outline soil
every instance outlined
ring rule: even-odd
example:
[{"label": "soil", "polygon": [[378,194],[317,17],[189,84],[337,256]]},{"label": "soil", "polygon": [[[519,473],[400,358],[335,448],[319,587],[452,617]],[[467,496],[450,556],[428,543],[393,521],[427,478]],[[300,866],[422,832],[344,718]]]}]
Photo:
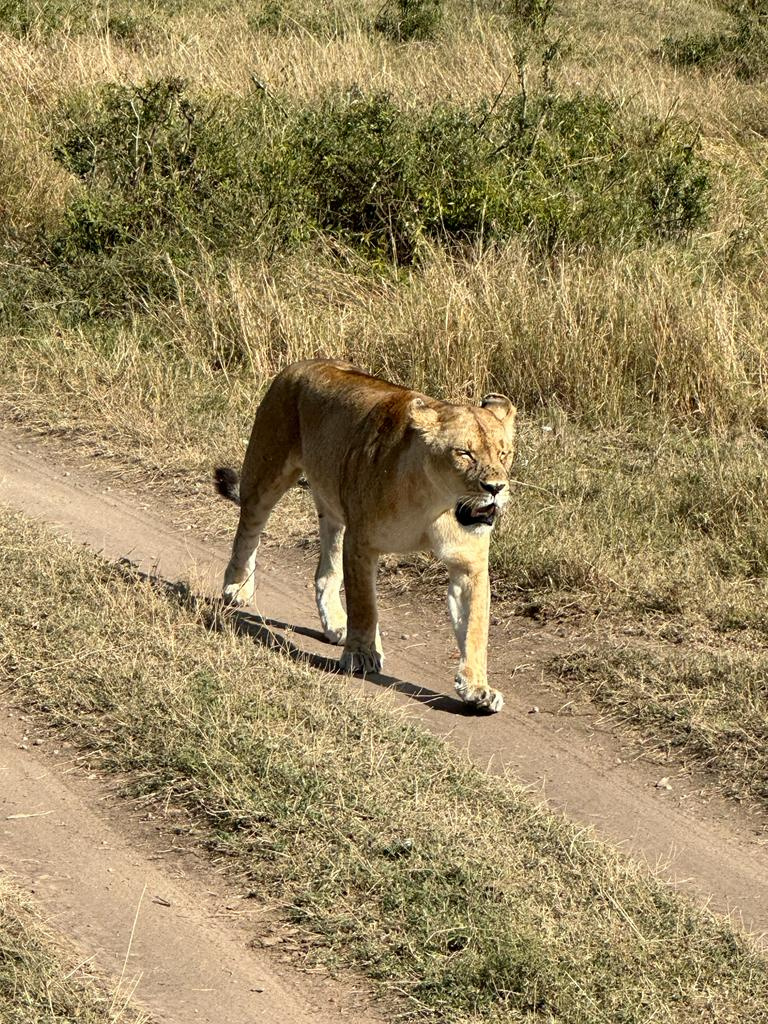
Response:
[{"label": "soil", "polygon": [[[388,1020],[361,983],[333,979],[313,968],[301,969],[301,936],[279,924],[270,909],[259,905],[203,860],[183,818],[172,815],[157,820],[153,813],[116,796],[115,785],[91,774],[87,763],[62,747],[34,721],[4,707],[0,721],[0,867],[34,896],[55,929],[75,944],[83,959],[90,958],[105,978],[117,1008],[130,998],[159,1024],[251,1024],[257,1020],[277,1024],[331,1023],[343,1018],[374,1024]],[[298,964],[285,964],[286,955]]]},{"label": "soil", "polygon": [[[768,852],[765,814],[718,797],[708,782],[671,761],[661,765],[587,704],[568,702],[544,668],[554,652],[563,648],[563,631],[500,611],[492,622],[489,655],[491,684],[504,691],[506,706],[499,715],[473,715],[453,696],[455,657],[446,611],[427,595],[387,592],[385,587],[380,606],[387,674],[349,682],[361,693],[384,701],[466,751],[484,769],[509,775],[573,821],[594,827],[600,836],[647,863],[692,898],[734,918],[759,938],[768,932]],[[21,719],[0,719],[0,862],[45,900],[61,928],[97,954],[98,965],[119,978],[138,901],[145,892],[126,974],[141,976],[135,993],[159,1020],[236,1023],[254,1020],[321,1021],[351,1013],[357,1021],[377,1020],[377,1012],[359,989],[287,968],[263,949],[249,950],[236,912],[221,914],[222,898],[206,892],[205,867],[181,871],[157,851],[160,839],[104,794],[105,783],[81,778],[83,770],[43,760],[38,748],[20,749]],[[53,525],[63,534],[115,560],[124,558],[167,581],[187,580],[200,593],[216,595],[228,555],[227,545],[174,522],[174,504],[153,493],[109,485],[75,460],[17,429],[0,429],[0,502]],[[240,616],[241,627],[331,672],[338,653],[319,634],[313,599],[311,555],[306,551],[262,544],[256,608]],[[219,876],[210,889],[221,894],[224,884]]]}]

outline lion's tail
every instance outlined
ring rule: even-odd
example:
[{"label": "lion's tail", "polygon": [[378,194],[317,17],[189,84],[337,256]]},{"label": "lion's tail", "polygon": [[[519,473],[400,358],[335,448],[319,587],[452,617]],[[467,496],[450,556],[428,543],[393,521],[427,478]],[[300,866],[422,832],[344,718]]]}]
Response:
[{"label": "lion's tail", "polygon": [[240,478],[237,471],[229,467],[217,467],[214,471],[214,484],[219,494],[236,505],[240,505]]}]

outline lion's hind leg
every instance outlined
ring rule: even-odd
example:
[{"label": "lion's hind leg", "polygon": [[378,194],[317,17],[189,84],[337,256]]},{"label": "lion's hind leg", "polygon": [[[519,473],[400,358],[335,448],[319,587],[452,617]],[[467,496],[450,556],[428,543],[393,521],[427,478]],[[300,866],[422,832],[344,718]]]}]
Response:
[{"label": "lion's hind leg", "polygon": [[347,616],[341,601],[340,592],[343,576],[343,547],[344,525],[335,521],[318,500],[317,504],[320,540],[320,553],[315,578],[315,593],[317,608],[325,637],[330,643],[339,645],[345,642],[347,630]]},{"label": "lion's hind leg", "polygon": [[240,517],[232,548],[232,554],[225,573],[223,596],[225,603],[240,606],[252,603],[255,587],[256,554],[265,524],[274,506],[288,489],[296,483],[300,475],[300,467],[285,469],[273,480],[252,492],[248,498],[241,497]]},{"label": "lion's hind leg", "polygon": [[255,589],[256,554],[263,529],[274,506],[288,489],[296,483],[301,474],[300,452],[295,417],[284,413],[283,409],[274,410],[279,398],[273,385],[257,413],[240,480],[240,517],[233,544],[231,557],[225,573],[223,598],[226,603],[236,605],[251,604]]}]

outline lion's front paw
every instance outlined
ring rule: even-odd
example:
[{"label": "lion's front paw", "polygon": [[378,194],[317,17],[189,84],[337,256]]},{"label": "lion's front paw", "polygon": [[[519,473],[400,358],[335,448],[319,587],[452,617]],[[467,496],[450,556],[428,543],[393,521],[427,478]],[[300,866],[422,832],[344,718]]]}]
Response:
[{"label": "lion's front paw", "polygon": [[224,586],[222,593],[222,599],[224,603],[229,606],[240,607],[251,604],[253,600],[255,588],[252,579],[241,583],[233,583]]},{"label": "lion's front paw", "polygon": [[355,674],[380,673],[383,666],[383,655],[376,647],[357,642],[351,644],[348,642],[339,660],[340,669],[344,672]]},{"label": "lion's front paw", "polygon": [[455,687],[460,698],[466,703],[471,704],[478,709],[487,710],[494,713],[501,711],[504,705],[503,695],[498,691],[491,688],[486,684],[482,685],[475,685],[460,673],[456,678]]}]

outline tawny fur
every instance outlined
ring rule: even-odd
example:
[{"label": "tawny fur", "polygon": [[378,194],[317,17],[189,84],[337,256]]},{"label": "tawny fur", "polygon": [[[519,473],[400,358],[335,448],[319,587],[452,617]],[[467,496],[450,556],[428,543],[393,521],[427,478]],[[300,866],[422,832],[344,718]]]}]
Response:
[{"label": "tawny fur", "polygon": [[[447,565],[449,577],[448,603],[461,656],[455,685],[461,699],[478,707],[500,711],[503,695],[487,686],[486,660],[489,611],[488,550],[491,527],[508,494],[507,476],[513,456],[516,410],[505,396],[489,395],[478,408],[442,402],[369,375],[344,362],[318,359],[290,365],[274,379],[257,411],[239,482],[234,470],[216,470],[216,487],[222,495],[240,504],[240,519],[224,584],[224,600],[234,604],[249,604],[253,598],[256,548],[268,516],[281,495],[304,474],[311,488],[319,515],[321,552],[315,577],[317,607],[325,635],[331,642],[345,645],[339,664],[349,672],[379,672],[383,663],[377,618],[375,577],[378,557],[383,553],[430,550]],[[343,580],[347,612],[339,598]]]}]

